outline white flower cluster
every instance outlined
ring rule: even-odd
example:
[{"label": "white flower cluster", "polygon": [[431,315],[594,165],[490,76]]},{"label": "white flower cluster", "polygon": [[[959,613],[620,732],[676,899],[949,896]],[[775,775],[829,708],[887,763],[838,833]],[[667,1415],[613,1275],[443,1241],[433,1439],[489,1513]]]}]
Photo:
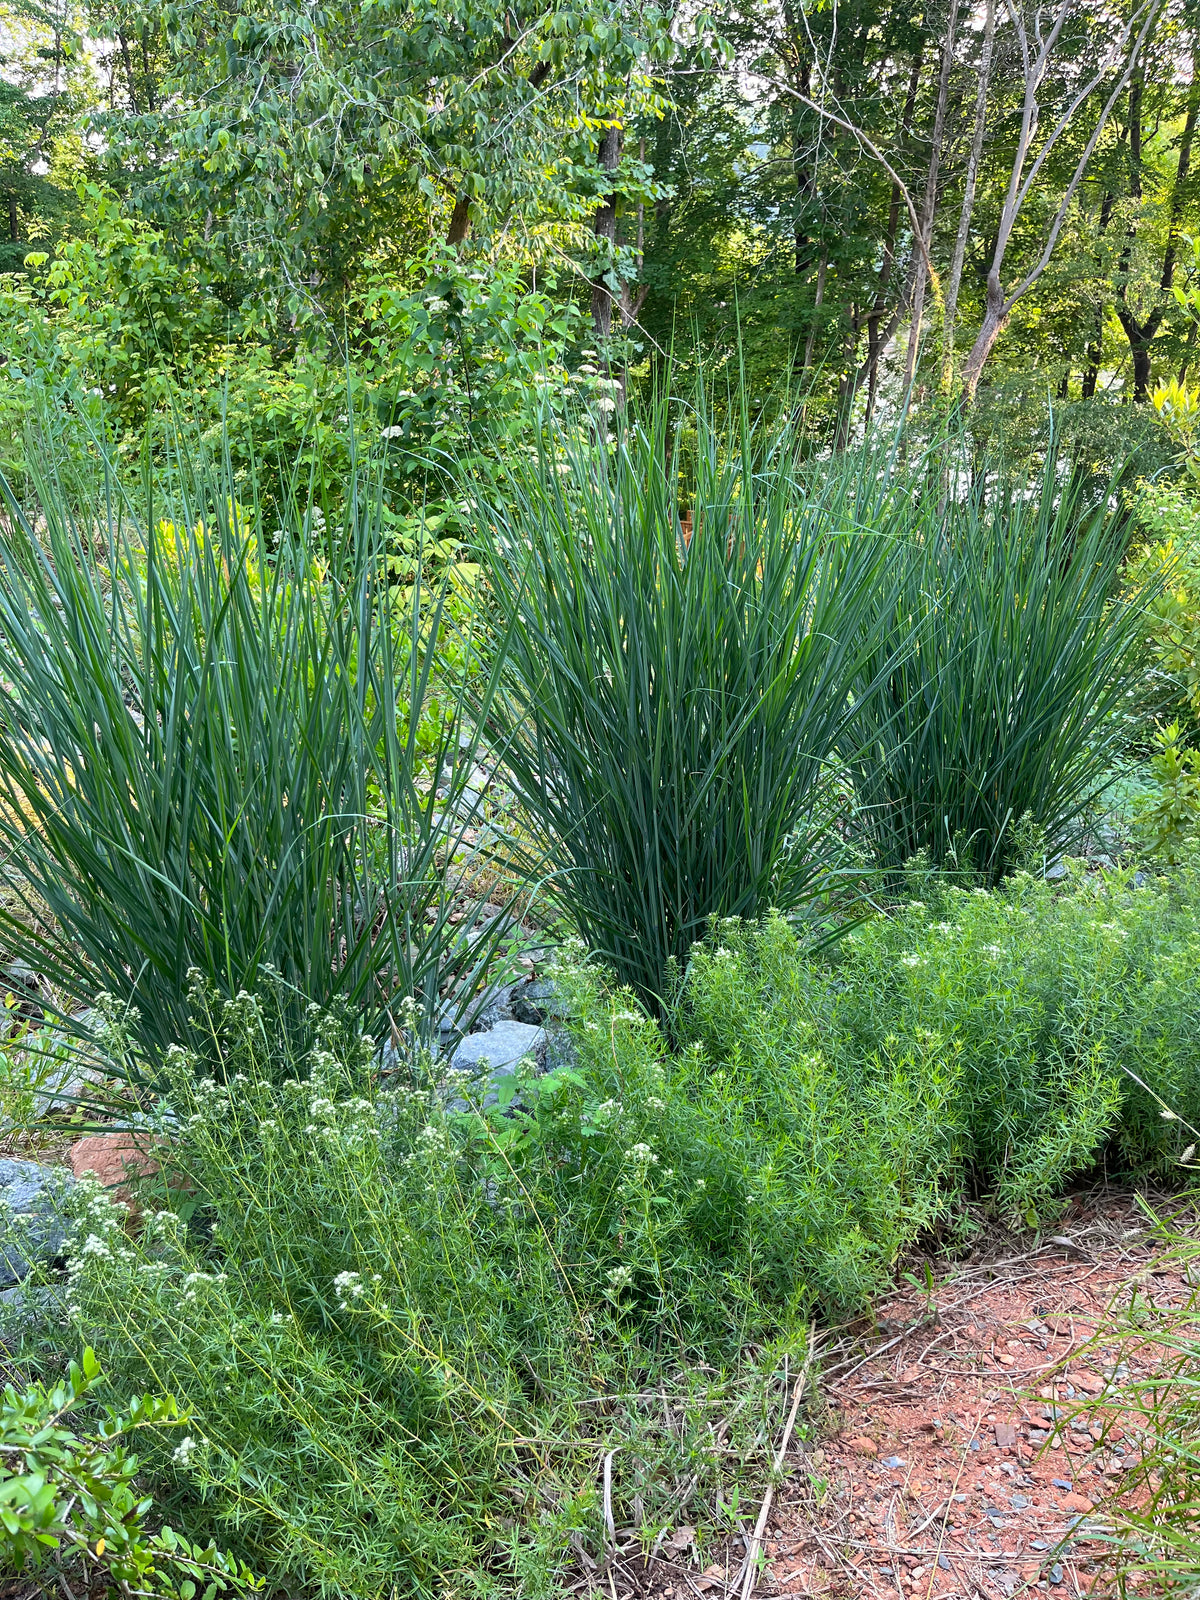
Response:
[{"label": "white flower cluster", "polygon": [[[356,1271],[347,1270],[337,1274],[333,1281],[338,1301],[338,1308],[343,1311],[353,1309],[352,1302],[361,1301],[367,1292],[367,1284],[364,1280],[362,1274]],[[376,1273],[371,1276],[370,1282],[372,1286],[382,1283],[381,1275]]]},{"label": "white flower cluster", "polygon": [[625,1158],[631,1165],[645,1169],[658,1163],[658,1157],[650,1145],[643,1142],[638,1142],[625,1152]]},{"label": "white flower cluster", "polygon": [[196,1302],[201,1294],[210,1288],[220,1287],[227,1282],[227,1273],[210,1274],[202,1271],[195,1271],[185,1275],[182,1281],[181,1302],[187,1304]]}]

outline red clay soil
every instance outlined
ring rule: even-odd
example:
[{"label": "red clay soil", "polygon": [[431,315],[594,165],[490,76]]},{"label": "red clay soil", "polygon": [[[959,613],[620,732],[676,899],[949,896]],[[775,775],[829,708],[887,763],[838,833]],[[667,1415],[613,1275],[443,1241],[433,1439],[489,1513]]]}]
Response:
[{"label": "red clay soil", "polygon": [[833,1430],[801,1452],[765,1539],[768,1565],[756,1594],[924,1597],[1010,1598],[1031,1587],[1063,1600],[1110,1586],[1093,1510],[1115,1495],[1136,1457],[1112,1418],[1101,1443],[1101,1427],[1070,1419],[1082,1399],[1100,1394],[1115,1368],[1117,1383],[1152,1370],[1152,1349],[1123,1353],[1095,1336],[1108,1307],[1134,1278],[1158,1305],[1179,1304],[1189,1291],[1176,1274],[1156,1271],[1144,1214],[1127,1195],[1073,1208],[1055,1241],[951,1268],[927,1294],[901,1295],[879,1309],[874,1348],[826,1359],[820,1381]]}]

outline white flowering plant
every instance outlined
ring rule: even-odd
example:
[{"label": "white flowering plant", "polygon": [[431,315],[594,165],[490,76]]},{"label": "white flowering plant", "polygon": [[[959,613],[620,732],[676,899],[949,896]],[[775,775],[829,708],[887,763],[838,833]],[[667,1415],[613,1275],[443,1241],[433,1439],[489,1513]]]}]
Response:
[{"label": "white flowering plant", "polygon": [[[197,1543],[226,1534],[232,1553],[285,1593],[314,1588],[364,1598],[400,1581],[416,1590],[454,1569],[472,1594],[549,1593],[581,1536],[600,1549],[605,1533],[589,1469],[616,1436],[635,1447],[641,1467],[617,1492],[648,1519],[714,1503],[723,1461],[705,1454],[711,1405],[743,1402],[730,1447],[754,1450],[780,1356],[804,1339],[803,1298],[760,1303],[746,1281],[747,1239],[715,1237],[702,1222],[712,1155],[689,1150],[690,1128],[671,1083],[663,1036],[628,993],[610,993],[592,972],[563,969],[557,980],[580,999],[575,1055],[542,1075],[525,1063],[505,1105],[483,1103],[486,1083],[407,1054],[383,1071],[376,1046],[343,1015],[310,1014],[300,1045],[279,1038],[288,1018],[265,992],[224,1001],[197,988],[193,1002],[211,1027],[203,1054],[180,1046],[166,1055],[167,1085],[157,1111],[172,1174],[139,1218],[93,1183],[76,1186],[67,1293],[69,1317],[100,1353],[117,1389],[156,1388],[179,1395],[187,1430],[147,1429],[140,1473],[175,1528]],[[598,1410],[597,1395],[640,1391],[650,1370],[672,1385],[681,1422],[665,1430],[658,1407]],[[547,1440],[529,1472],[525,1440]],[[516,1514],[521,1538],[504,1534]]]}]

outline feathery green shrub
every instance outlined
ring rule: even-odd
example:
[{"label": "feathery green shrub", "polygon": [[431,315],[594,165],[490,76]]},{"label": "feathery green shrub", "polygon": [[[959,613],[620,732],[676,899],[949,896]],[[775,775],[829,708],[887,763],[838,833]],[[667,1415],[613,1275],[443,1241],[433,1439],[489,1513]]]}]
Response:
[{"label": "feathery green shrub", "polygon": [[[70,1269],[72,1311],[118,1388],[166,1384],[188,1411],[195,1450],[181,1461],[169,1436],[142,1447],[143,1478],[174,1525],[196,1540],[214,1537],[282,1591],[357,1597],[431,1593],[451,1571],[462,1593],[548,1595],[580,1544],[598,1558],[606,1538],[596,1482],[611,1451],[615,1518],[655,1536],[678,1521],[726,1526],[714,1501],[740,1451],[761,1471],[763,1445],[777,1430],[781,1375],[804,1348],[805,1277],[783,1214],[753,1201],[745,1149],[724,1149],[717,1136],[735,1089],[696,1109],[673,1079],[656,1025],[623,994],[610,996],[580,978],[579,1062],[524,1084],[509,1112],[467,1110],[476,1095],[461,1073],[430,1078],[428,1060],[379,1082],[374,1045],[343,1012],[312,1019],[313,1046],[295,1050],[277,982],[227,1002],[196,986],[196,1031],[219,1042],[218,1066],[174,1050],[159,1128],[185,1184],[131,1238],[124,1206],[83,1183]],[[729,1417],[728,1454],[712,1451],[714,1423]]]}]

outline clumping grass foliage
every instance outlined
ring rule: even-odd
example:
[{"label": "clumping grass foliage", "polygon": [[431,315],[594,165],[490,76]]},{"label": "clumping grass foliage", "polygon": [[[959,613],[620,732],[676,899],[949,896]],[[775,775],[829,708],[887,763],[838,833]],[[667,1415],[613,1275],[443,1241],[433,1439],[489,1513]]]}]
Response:
[{"label": "clumping grass foliage", "polygon": [[469,993],[506,927],[501,917],[483,940],[469,947],[449,917],[471,900],[470,829],[479,802],[464,793],[475,753],[474,727],[462,717],[464,677],[448,651],[435,663],[434,643],[448,627],[444,594],[427,595],[419,582],[400,600],[387,587],[378,495],[366,471],[347,485],[342,526],[326,530],[327,560],[315,560],[308,510],[293,500],[279,508],[285,524],[272,539],[260,511],[240,512],[221,473],[178,472],[172,497],[142,515],[110,482],[108,498],[80,507],[60,480],[47,479],[28,513],[10,499],[0,535],[0,822],[13,898],[0,907],[6,942],[73,997],[86,1000],[99,986],[137,1002],[141,1042],[159,1053],[187,1027],[187,971],[198,966],[221,992],[232,997],[269,963],[305,998],[344,996],[383,1028],[394,995],[416,996],[431,1016],[447,983],[457,979]]},{"label": "clumping grass foliage", "polygon": [[1051,854],[1078,844],[1090,805],[1106,784],[1129,733],[1118,713],[1143,672],[1145,608],[1158,592],[1155,584],[1132,603],[1119,595],[1129,524],[1113,493],[1098,496],[1064,466],[1051,446],[1039,481],[976,463],[969,486],[943,467],[874,490],[863,517],[889,534],[893,553],[879,603],[886,620],[879,660],[862,690],[847,752],[859,823],[877,861],[893,872],[920,850],[938,863],[972,867],[994,884],[1018,857],[1022,822],[1038,828]]},{"label": "clumping grass foliage", "polygon": [[[492,721],[507,748],[507,768],[559,902],[590,946],[642,997],[662,1000],[670,962],[682,962],[712,915],[756,916],[772,905],[794,910],[830,888],[841,853],[833,823],[831,758],[841,738],[854,743],[852,689],[865,693],[891,661],[879,596],[890,586],[887,541],[853,522],[854,475],[830,470],[806,493],[799,481],[800,436],[789,426],[755,428],[744,392],[728,423],[713,422],[701,395],[681,423],[666,402],[622,424],[609,448],[565,437],[505,475],[500,494],[481,499],[481,534],[500,611],[514,620],[504,693],[493,702]],[[684,505],[691,513],[690,536],[680,521]]]}]

